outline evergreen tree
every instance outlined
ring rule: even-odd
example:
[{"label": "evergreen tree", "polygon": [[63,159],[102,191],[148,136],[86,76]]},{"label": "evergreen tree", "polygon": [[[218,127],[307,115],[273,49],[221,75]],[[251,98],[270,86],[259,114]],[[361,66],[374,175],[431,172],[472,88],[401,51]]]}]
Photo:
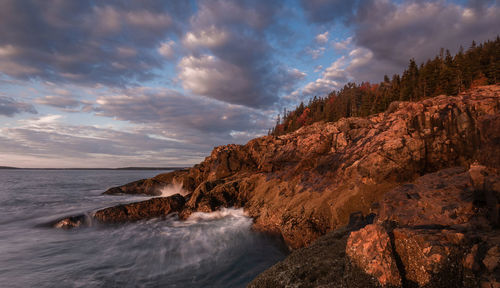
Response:
[{"label": "evergreen tree", "polygon": [[283,115],[278,114],[275,127],[268,132],[273,135],[279,135],[297,130],[303,126],[319,121],[335,121],[343,117],[364,116],[384,111],[394,101],[400,100],[407,101],[417,101],[424,98],[437,96],[442,94],[455,95],[473,86],[500,83],[500,37],[496,36],[495,41],[488,41],[478,46],[474,40],[467,52],[461,47],[455,56],[452,56],[449,50],[441,49],[439,55],[418,66],[414,59],[410,59],[407,69],[403,71],[402,76],[395,74],[391,79],[385,74],[382,82],[376,85],[365,81],[359,85],[351,82],[346,84],[340,91],[333,91],[324,98],[316,96],[308,101],[307,106],[302,102],[292,111],[283,110]]}]

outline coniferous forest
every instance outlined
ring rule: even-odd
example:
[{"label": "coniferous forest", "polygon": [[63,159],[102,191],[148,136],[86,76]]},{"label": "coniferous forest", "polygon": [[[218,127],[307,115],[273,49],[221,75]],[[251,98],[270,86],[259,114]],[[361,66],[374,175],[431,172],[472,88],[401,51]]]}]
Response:
[{"label": "coniferous forest", "polygon": [[366,82],[360,84],[348,83],[339,91],[333,91],[325,97],[315,97],[306,104],[302,103],[293,110],[288,112],[284,110],[282,115],[278,115],[276,126],[269,131],[269,135],[280,135],[292,132],[304,126],[320,121],[335,121],[343,117],[365,116],[385,111],[393,101],[415,101],[443,94],[450,95],[455,95],[472,87],[500,83],[500,38],[498,35],[496,39],[477,45],[474,41],[467,52],[461,47],[456,55],[452,56],[448,50],[441,49],[439,55],[419,65],[412,58],[402,75],[395,74],[390,79],[386,74],[383,81],[377,84]]}]

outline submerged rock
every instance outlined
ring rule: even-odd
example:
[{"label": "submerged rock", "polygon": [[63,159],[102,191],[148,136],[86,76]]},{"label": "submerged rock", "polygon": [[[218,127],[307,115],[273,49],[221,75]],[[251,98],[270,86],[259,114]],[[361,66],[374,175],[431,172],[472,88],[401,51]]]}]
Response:
[{"label": "submerged rock", "polygon": [[60,219],[53,221],[48,224],[49,226],[54,228],[69,229],[85,226],[89,225],[89,220],[87,215],[83,214],[72,216],[71,216]]}]

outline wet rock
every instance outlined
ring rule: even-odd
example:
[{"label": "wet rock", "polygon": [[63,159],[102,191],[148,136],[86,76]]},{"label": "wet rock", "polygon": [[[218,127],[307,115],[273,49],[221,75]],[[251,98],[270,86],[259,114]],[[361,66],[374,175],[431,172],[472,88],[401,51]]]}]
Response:
[{"label": "wet rock", "polygon": [[161,195],[161,188],[168,184],[167,183],[161,182],[155,179],[142,179],[137,181],[136,181],[117,187],[113,187],[109,189],[102,194],[106,195],[110,195],[131,194],[141,194],[155,196]]},{"label": "wet rock", "polygon": [[50,223],[48,225],[54,228],[66,229],[70,229],[79,227],[86,226],[89,224],[89,220],[87,215],[83,214],[72,216],[71,216],[60,219],[57,220]]},{"label": "wet rock", "polygon": [[154,198],[144,201],[127,204],[118,205],[116,206],[103,209],[96,212],[93,217],[101,223],[119,223],[135,221],[167,216],[169,213],[180,212],[183,208],[186,200],[181,195],[177,194],[169,197],[160,197]]}]

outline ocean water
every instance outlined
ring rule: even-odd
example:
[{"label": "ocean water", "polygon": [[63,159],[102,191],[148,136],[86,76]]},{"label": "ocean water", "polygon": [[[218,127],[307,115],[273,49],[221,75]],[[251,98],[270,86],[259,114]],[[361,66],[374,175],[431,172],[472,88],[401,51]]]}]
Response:
[{"label": "ocean water", "polygon": [[212,213],[195,213],[187,221],[179,221],[174,214],[167,219],[156,219],[121,225],[106,225],[94,224],[90,227],[68,230],[49,228],[40,225],[65,216],[93,211],[117,204],[149,199],[142,196],[106,196],[100,194],[108,188],[155,175],[162,171],[72,170],[0,170],[0,287],[243,287],[262,271],[286,257],[286,248],[278,239],[251,230],[252,221],[240,209],[226,209]]}]

